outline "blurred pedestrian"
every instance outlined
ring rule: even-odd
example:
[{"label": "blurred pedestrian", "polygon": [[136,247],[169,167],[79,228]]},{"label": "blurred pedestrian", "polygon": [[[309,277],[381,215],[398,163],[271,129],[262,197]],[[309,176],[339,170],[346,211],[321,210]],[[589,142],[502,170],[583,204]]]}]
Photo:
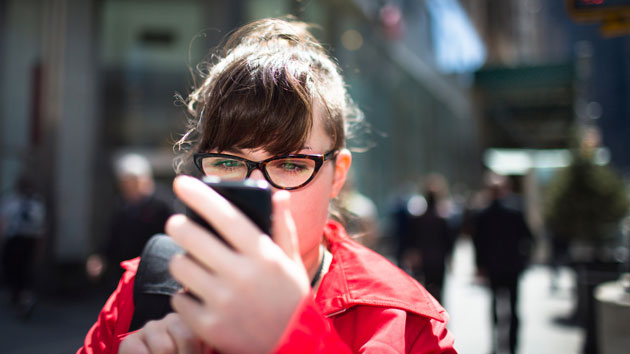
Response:
[{"label": "blurred pedestrian", "polygon": [[423,196],[417,193],[415,184],[410,182],[404,182],[399,187],[399,191],[392,197],[389,208],[389,218],[387,230],[388,236],[392,243],[391,247],[395,250],[395,254],[396,264],[406,272],[411,273],[409,261],[405,253],[409,246],[409,224],[412,217],[420,215],[426,210],[426,201]]},{"label": "blurred pedestrian", "polygon": [[560,278],[560,271],[562,267],[570,264],[569,247],[569,241],[564,237],[559,235],[548,229],[546,234],[550,250],[549,265],[551,273],[550,291],[555,294],[560,288],[559,284]]},{"label": "blurred pedestrian", "polygon": [[[478,274],[488,279],[492,297],[492,315],[494,327],[493,349],[497,352],[501,352],[506,339],[500,334],[507,332],[508,336],[507,340],[510,353],[516,353],[519,324],[518,309],[518,286],[519,278],[528,263],[532,241],[532,235],[521,211],[514,208],[514,198],[505,177],[489,173],[486,183],[491,202],[489,206],[482,210],[476,217],[472,234],[474,244]],[[506,314],[500,311],[504,302],[508,302],[509,313]],[[507,331],[501,330],[507,327]]]},{"label": "blurred pedestrian", "polygon": [[4,278],[9,289],[11,306],[16,316],[25,319],[29,317],[35,304],[35,296],[31,287],[36,249],[45,232],[46,209],[42,199],[36,192],[32,183],[25,174],[18,179],[14,190],[0,200],[0,238],[3,242],[2,259]]},{"label": "blurred pedestrian", "polygon": [[451,233],[446,219],[439,214],[438,209],[438,196],[436,191],[432,190],[425,191],[426,209],[421,215],[412,217],[409,223],[409,234],[407,238],[410,242],[406,251],[411,258],[412,274],[439,302],[441,300],[447,259],[451,252],[453,243]]},{"label": "blurred pedestrian", "polygon": [[114,165],[114,170],[120,193],[120,201],[113,216],[109,233],[103,243],[100,253],[92,255],[87,260],[87,271],[89,276],[96,278],[104,276],[106,285],[116,284],[125,269],[117,266],[122,262],[139,256],[148,240],[155,234],[164,233],[164,226],[168,218],[173,212],[171,206],[165,201],[157,197],[155,183],[150,163],[142,154],[128,153],[116,158]]}]

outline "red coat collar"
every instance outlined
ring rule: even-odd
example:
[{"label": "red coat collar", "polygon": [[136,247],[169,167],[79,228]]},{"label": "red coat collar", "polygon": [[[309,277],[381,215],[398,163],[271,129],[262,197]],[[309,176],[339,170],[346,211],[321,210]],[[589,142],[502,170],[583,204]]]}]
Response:
[{"label": "red coat collar", "polygon": [[333,221],[329,221],[325,228],[324,233],[329,245],[329,249],[334,256],[328,272],[323,278],[315,299],[324,314],[330,316],[344,311],[356,305],[380,306],[398,308],[443,322],[447,320],[445,311],[437,301],[416,281],[399,268],[383,257],[349,238],[341,225]]}]

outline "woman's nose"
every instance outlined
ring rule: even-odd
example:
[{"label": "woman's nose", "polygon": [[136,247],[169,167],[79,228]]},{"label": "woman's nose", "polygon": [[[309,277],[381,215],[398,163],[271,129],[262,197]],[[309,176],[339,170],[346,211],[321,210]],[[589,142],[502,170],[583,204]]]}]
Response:
[{"label": "woman's nose", "polygon": [[257,169],[254,169],[248,178],[258,180],[265,180],[265,178],[261,170]]}]

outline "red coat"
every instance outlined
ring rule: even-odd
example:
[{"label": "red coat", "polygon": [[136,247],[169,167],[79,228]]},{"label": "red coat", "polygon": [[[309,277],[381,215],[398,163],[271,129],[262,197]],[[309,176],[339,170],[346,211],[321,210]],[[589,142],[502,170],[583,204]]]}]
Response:
[{"label": "red coat", "polygon": [[[328,272],[324,277],[315,297],[309,297],[302,302],[278,344],[275,353],[457,353],[453,347],[453,337],[445,327],[449,316],[440,305],[419,283],[381,256],[348,238],[340,224],[330,221],[325,228],[325,234],[333,259]],[[126,270],[118,286],[101,311],[97,321],[88,332],[83,347],[76,353],[116,353],[121,340],[127,335],[134,307],[132,297],[134,276],[139,262],[138,258],[121,263]]]}]

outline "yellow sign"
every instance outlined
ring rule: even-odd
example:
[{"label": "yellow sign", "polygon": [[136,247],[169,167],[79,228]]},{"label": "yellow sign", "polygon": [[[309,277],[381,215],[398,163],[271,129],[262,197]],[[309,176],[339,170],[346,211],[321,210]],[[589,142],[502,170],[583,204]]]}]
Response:
[{"label": "yellow sign", "polygon": [[578,22],[601,22],[600,30],[604,36],[617,36],[630,34],[630,0],[565,0],[565,4],[568,12],[572,18]]}]

